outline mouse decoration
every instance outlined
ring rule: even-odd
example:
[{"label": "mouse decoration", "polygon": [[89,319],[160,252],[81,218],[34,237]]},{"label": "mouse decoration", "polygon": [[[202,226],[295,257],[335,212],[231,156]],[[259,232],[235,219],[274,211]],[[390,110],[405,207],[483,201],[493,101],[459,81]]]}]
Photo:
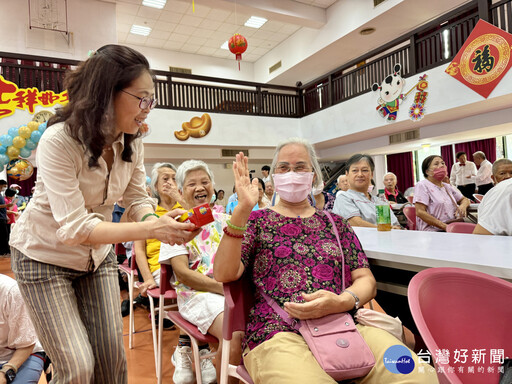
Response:
[{"label": "mouse decoration", "polygon": [[405,80],[400,76],[401,64],[396,64],[394,67],[394,72],[386,77],[381,84],[375,83],[372,86],[372,90],[375,91],[379,90],[380,96],[378,100],[379,106],[376,108],[379,114],[389,122],[396,120],[400,104],[401,101],[405,99],[406,95],[402,94],[402,91],[405,85]]}]

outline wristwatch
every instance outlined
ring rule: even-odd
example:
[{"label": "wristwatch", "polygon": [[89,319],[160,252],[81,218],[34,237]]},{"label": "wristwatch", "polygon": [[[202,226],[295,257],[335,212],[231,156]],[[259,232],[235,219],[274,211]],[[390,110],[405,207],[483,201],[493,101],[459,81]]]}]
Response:
[{"label": "wristwatch", "polygon": [[6,379],[6,383],[9,384],[13,382],[16,377],[16,372],[14,371],[15,370],[11,368],[5,371],[2,368],[1,373],[2,371],[5,375]]},{"label": "wristwatch", "polygon": [[358,310],[359,309],[360,301],[357,295],[351,291],[348,290],[344,290],[344,292],[346,292],[353,296],[355,300],[354,310]]}]

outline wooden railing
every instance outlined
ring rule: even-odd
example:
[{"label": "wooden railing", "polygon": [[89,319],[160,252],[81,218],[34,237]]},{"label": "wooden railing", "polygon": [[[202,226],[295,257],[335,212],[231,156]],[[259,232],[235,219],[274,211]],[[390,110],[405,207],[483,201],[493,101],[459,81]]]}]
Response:
[{"label": "wooden railing", "polygon": [[[401,63],[401,76],[409,77],[451,61],[463,44],[480,18],[486,19],[493,24],[506,31],[512,32],[512,0],[501,0],[487,8],[485,0],[474,1],[435,20],[424,26],[340,67],[333,71],[298,88],[160,71],[155,71],[157,77],[156,92],[159,103],[158,108],[237,114],[295,118],[310,114],[369,92],[373,83],[380,83],[388,74],[392,73],[395,64]],[[65,71],[78,65],[77,61],[0,52],[0,72],[6,79],[15,83],[21,88],[36,87],[40,90],[52,90],[59,93],[63,90],[63,79]]]}]

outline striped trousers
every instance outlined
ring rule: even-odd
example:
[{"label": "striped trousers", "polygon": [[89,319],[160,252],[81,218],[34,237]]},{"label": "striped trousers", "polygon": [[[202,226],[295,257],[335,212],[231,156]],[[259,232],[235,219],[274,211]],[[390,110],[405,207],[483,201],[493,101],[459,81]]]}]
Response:
[{"label": "striped trousers", "polygon": [[116,253],[110,252],[97,271],[83,272],[43,263],[31,259],[16,249],[11,247],[11,256],[12,268],[41,344],[52,361],[54,368],[53,384],[127,384],[127,367],[122,334],[123,323],[120,311]]}]

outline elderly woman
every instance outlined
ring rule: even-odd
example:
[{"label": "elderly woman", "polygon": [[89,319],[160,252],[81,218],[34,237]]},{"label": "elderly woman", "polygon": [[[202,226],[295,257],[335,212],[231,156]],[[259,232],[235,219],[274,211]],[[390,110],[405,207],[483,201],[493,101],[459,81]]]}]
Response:
[{"label": "elderly woman", "polygon": [[[178,297],[178,305],[180,313],[185,319],[198,327],[199,331],[204,334],[209,333],[222,341],[222,329],[224,305],[223,289],[222,284],[214,279],[213,274],[214,259],[225,228],[229,224],[228,215],[221,213],[213,212],[214,221],[202,227],[202,232],[184,246],[171,246],[163,243],[160,250],[160,262],[170,263],[174,271],[173,281]],[[190,160],[184,162],[178,169],[176,175],[176,183],[183,200],[183,208],[188,209],[210,202],[214,189],[214,180],[212,172],[204,162],[196,160]],[[195,381],[190,366],[191,353],[190,342],[186,337],[180,336],[179,344],[173,356],[172,361],[176,368],[173,379],[175,383],[187,383]],[[210,360],[206,358],[202,364],[202,377],[204,383],[214,383],[216,379],[215,369]],[[232,346],[232,355],[235,364],[239,363],[241,354],[240,345],[235,342]],[[200,348],[200,354],[207,354],[211,352],[207,345]],[[220,344],[217,357],[220,366]]]},{"label": "elderly woman", "polygon": [[[353,226],[372,227],[377,228],[376,215],[376,204],[379,200],[378,197],[371,195],[371,182],[375,166],[373,160],[369,155],[361,154],[355,154],[346,162],[346,173],[350,187],[348,191],[337,195],[333,210],[333,213],[340,215],[347,220]],[[397,229],[402,229],[394,213],[391,210],[391,220],[392,228]]]},{"label": "elderly woman", "polygon": [[257,205],[258,209],[262,209],[266,208],[270,206],[270,202],[266,196],[265,193],[265,184],[262,178],[257,178],[258,182],[258,200]]},{"label": "elderly woman", "polygon": [[[369,268],[368,261],[356,236],[347,221],[338,216],[332,215],[343,244],[343,252],[339,247],[331,224],[324,211],[317,210],[308,203],[307,198],[313,186],[319,186],[320,168],[313,148],[305,139],[288,139],[277,146],[271,168],[275,188],[281,197],[279,203],[272,208],[251,213],[251,209],[257,199],[257,184],[249,181],[248,160],[241,152],[237,157],[233,169],[239,201],[218,250],[213,273],[218,281],[227,282],[236,280],[245,273],[256,287],[255,305],[251,310],[244,340],[244,363],[255,383],[296,383],[335,384],[334,379],[322,370],[301,335],[273,311],[261,294],[263,292],[281,306],[291,317],[299,319],[310,319],[322,317],[329,314],[351,311],[372,299],[376,293],[376,282]],[[365,383],[396,383],[402,380],[385,368],[383,362],[384,352],[392,345],[402,344],[395,338],[382,329],[357,325],[358,329],[375,355],[376,364],[370,373],[363,379]],[[421,373],[416,369],[405,377],[402,382],[419,383],[436,383],[435,374]],[[342,268],[344,267],[346,291],[342,290]],[[413,360],[417,363],[417,358],[412,351]]]},{"label": "elderly woman", "polygon": [[395,203],[402,204],[408,203],[407,198],[400,192],[396,186],[397,184],[397,178],[395,174],[391,172],[389,172],[384,175],[383,181],[385,188],[384,192],[386,198],[391,204]]},{"label": "elderly woman", "polygon": [[470,201],[457,189],[442,181],[447,176],[447,168],[442,157],[437,155],[431,155],[424,159],[422,166],[422,171],[425,179],[416,184],[414,194],[414,203],[416,210],[416,222],[417,230],[426,231],[445,231],[448,224],[454,221],[460,221],[466,214]]},{"label": "elderly woman", "polygon": [[335,196],[332,194],[323,190],[324,186],[323,180],[317,188],[313,188],[311,193],[308,196],[308,201],[311,205],[317,209],[322,210],[326,210],[332,212],[334,205],[335,200]]}]

